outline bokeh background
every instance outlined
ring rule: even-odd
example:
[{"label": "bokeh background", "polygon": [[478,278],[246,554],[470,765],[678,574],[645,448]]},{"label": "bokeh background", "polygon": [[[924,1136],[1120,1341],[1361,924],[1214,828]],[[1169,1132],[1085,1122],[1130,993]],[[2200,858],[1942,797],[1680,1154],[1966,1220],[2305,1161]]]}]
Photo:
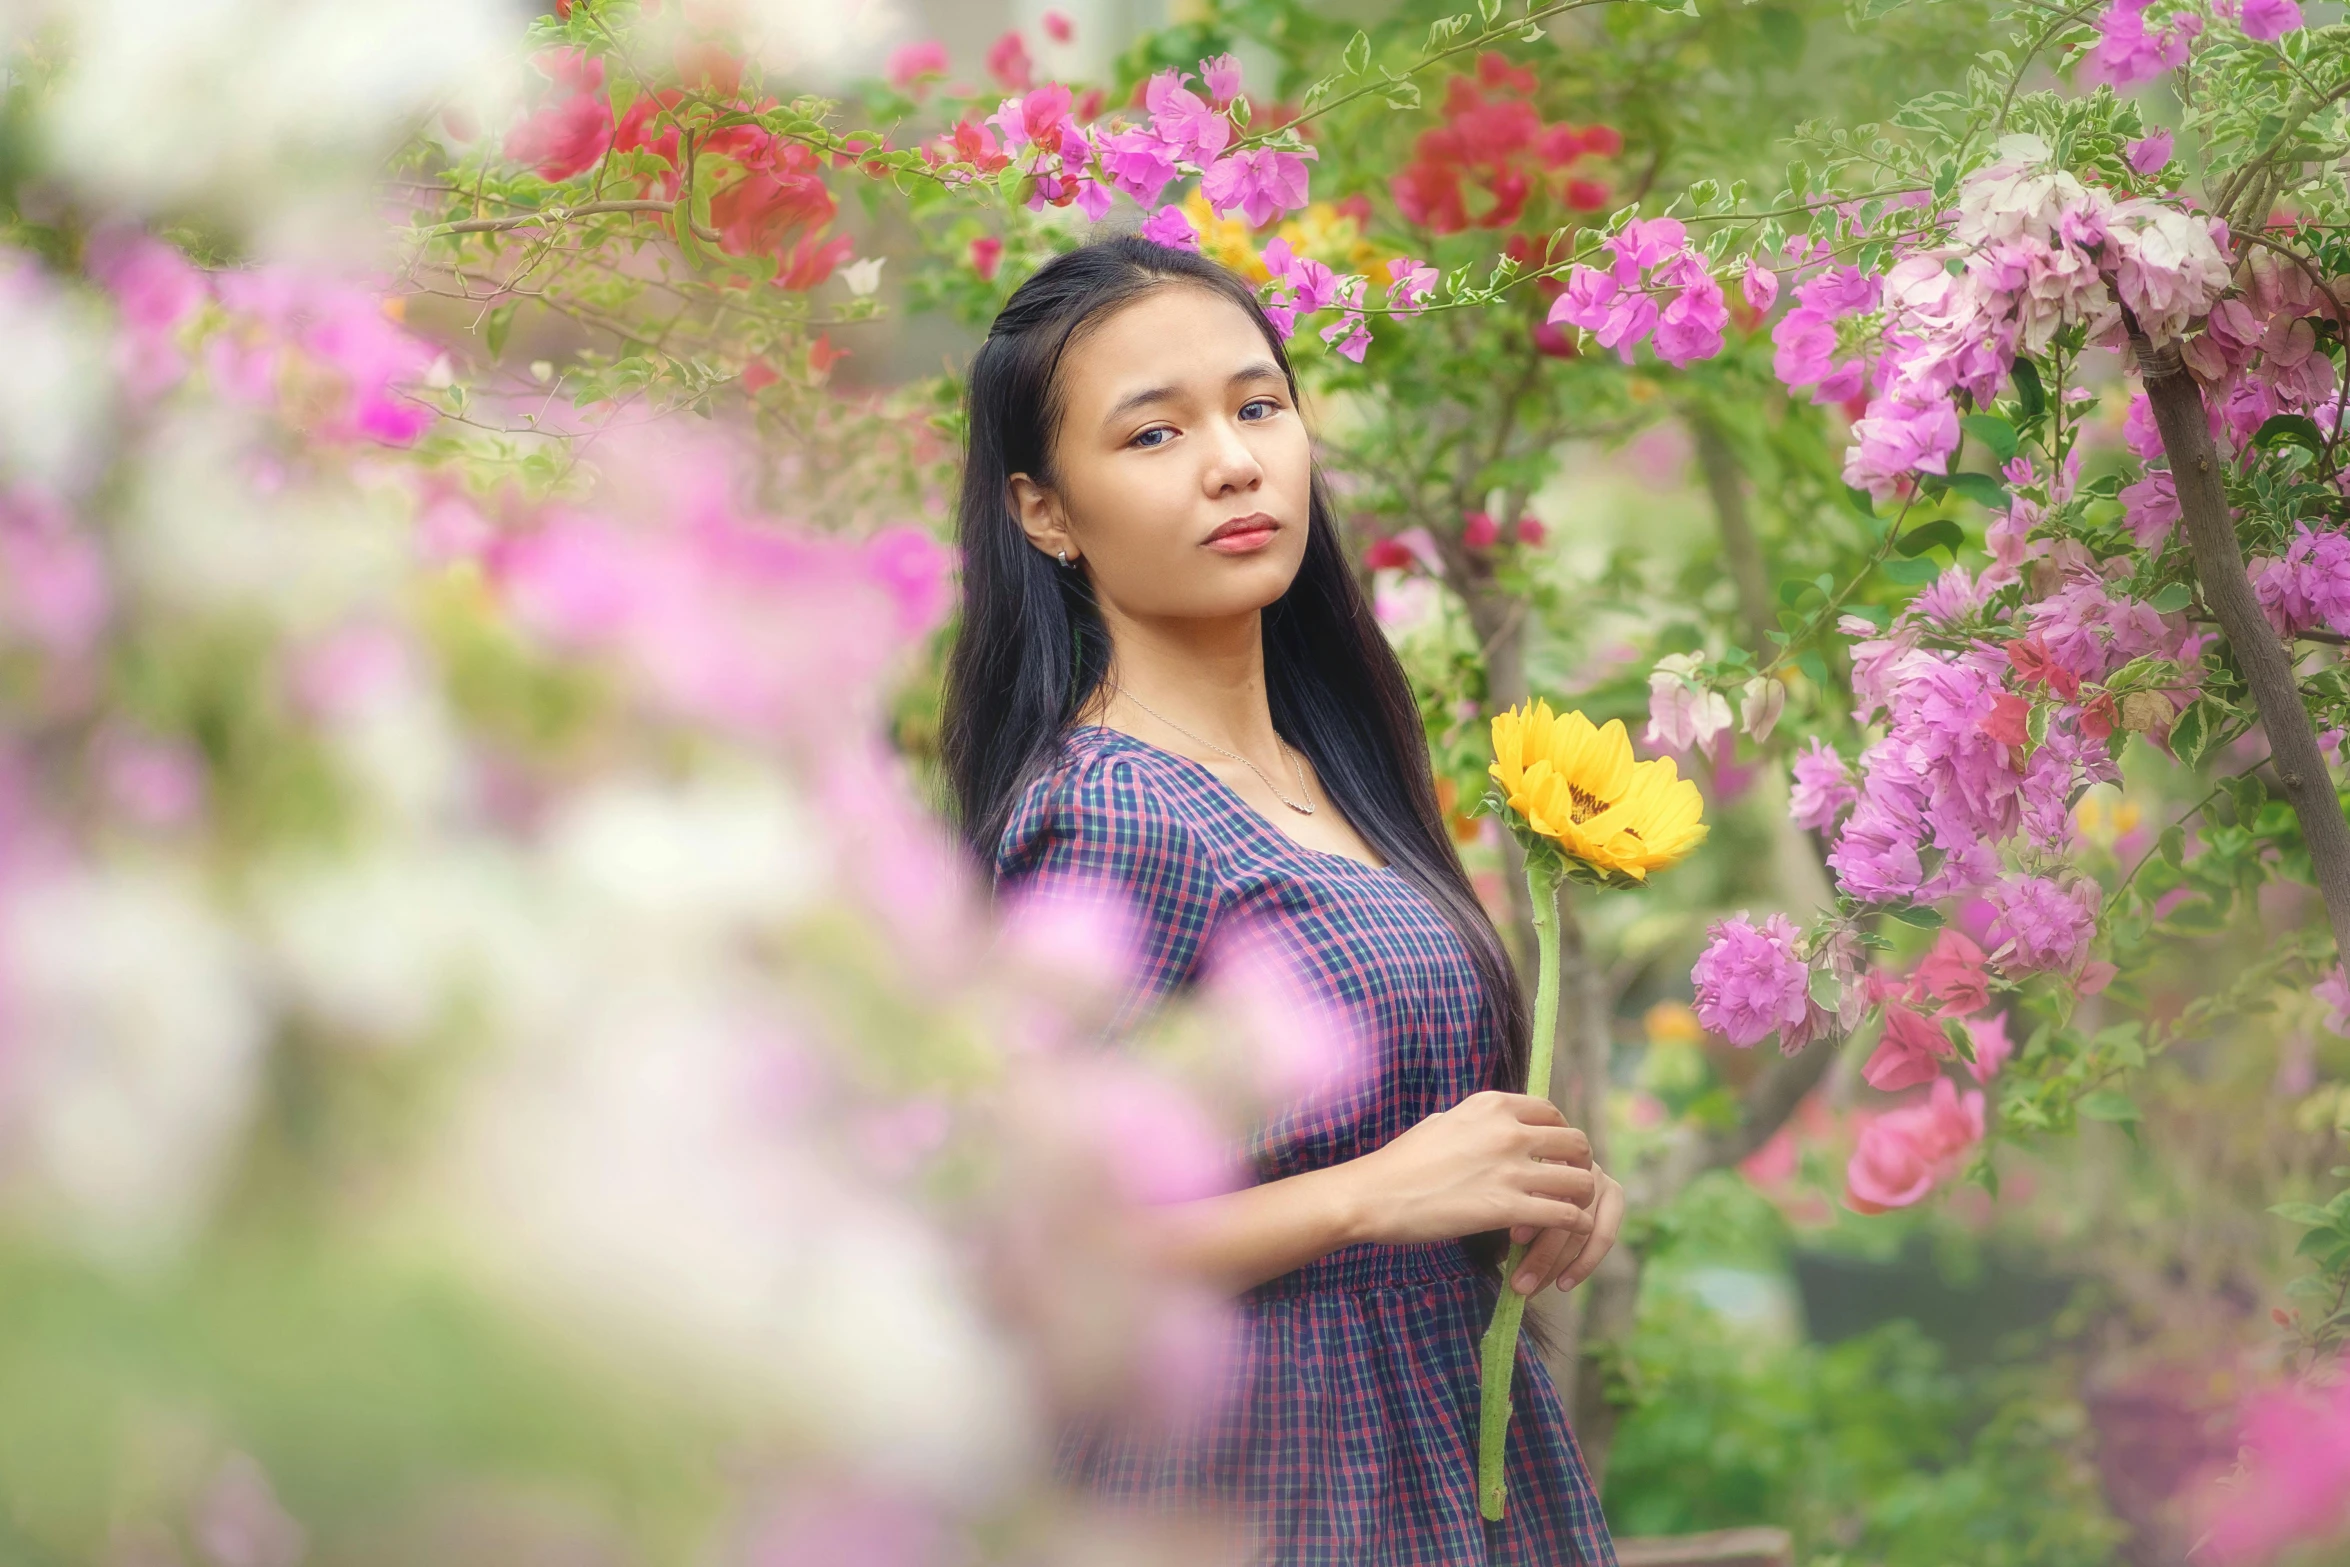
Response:
[{"label": "bokeh background", "polygon": [[[1247,952],[1128,1051],[1100,1050],[1122,963],[1115,910],[991,907],[942,820],[934,749],[960,372],[1005,290],[1090,220],[858,167],[877,126],[911,149],[1031,79],[1101,89],[1111,112],[1154,71],[1230,51],[1261,105],[1289,102],[1360,27],[1401,69],[1445,8],[1380,0],[768,1],[727,6],[328,0],[0,0],[0,930],[0,1563],[917,1563],[1209,1561],[1213,1534],[1107,1516],[1050,1483],[1049,1430],[1073,1410],[1182,1408],[1212,1366],[1217,1304],[1146,1272],[1120,1243],[1128,1206],[1214,1188],[1237,1128],[1339,1068],[1344,1040]],[[1826,900],[1818,846],[1788,820],[1787,746],[1838,721],[1842,663],[1791,676],[1787,735],[1682,752],[1714,827],[1698,858],[1639,893],[1573,893],[1562,1098],[1636,1195],[1622,1256],[1572,1300],[1540,1308],[1615,1531],[1657,1561],[2019,1565],[2181,1561],[2238,1455],[2242,1401],[2292,1368],[2296,1229],[2270,1206],[2329,1199],[2350,1127],[2350,1050],[2304,993],[2214,1018],[2142,1068],[2131,1114],[2043,1137],[2014,1128],[1929,1202],[1865,1216],[1844,1200],[1853,1141],[1891,1102],[1859,1079],[1867,1038],[1792,1062],[1706,1032],[1688,978],[1712,921]],[[1722,362],[1668,375],[1546,328],[1534,303],[1389,324],[1361,366],[1309,347],[1300,362],[1351,547],[1422,693],[1448,799],[1476,798],[1483,712],[1532,691],[1643,728],[1658,660],[1723,646],[1864,547],[1836,470],[1849,410],[1790,400],[1751,309]],[[1805,120],[1867,121],[1959,77],[1999,26],[1979,0],[1913,7],[1762,0],[1737,7],[1598,9],[1427,71],[1420,107],[1375,104],[1318,130],[1312,207],[1206,243],[1245,270],[1277,235],[1336,263],[1475,253],[1782,166]],[[731,152],[762,194],[713,206],[706,240],[662,226],[675,155],[650,123],[624,148],[635,73],[711,97],[804,105],[808,136]],[[2150,989],[2084,1026],[2179,1014],[2311,918],[2308,889],[2271,878],[2190,909]],[[2090,862],[2125,875],[2200,786],[2148,748],[2075,806]],[[1462,851],[1513,939],[1523,893],[1496,827],[1460,814]],[[1477,115],[1506,101],[1569,134],[1541,158]],[[1399,190],[1450,161],[1469,205],[1456,223]],[[1954,497],[1952,560],[1981,560],[1983,513]],[[2089,464],[2119,466],[2122,402],[2110,401]],[[1925,953],[1932,931],[1889,930],[1889,967]],[[548,219],[585,196],[646,210]]]}]

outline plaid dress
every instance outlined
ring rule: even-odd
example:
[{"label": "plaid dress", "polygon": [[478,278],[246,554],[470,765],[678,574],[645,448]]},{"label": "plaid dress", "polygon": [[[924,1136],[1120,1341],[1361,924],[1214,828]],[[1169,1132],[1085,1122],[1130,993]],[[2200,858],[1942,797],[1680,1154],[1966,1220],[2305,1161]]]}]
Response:
[{"label": "plaid dress", "polygon": [[[1061,1472],[1094,1493],[1162,1509],[1207,1504],[1240,1519],[1262,1561],[1305,1567],[1430,1567],[1459,1563],[1613,1567],[1615,1556],[1590,1478],[1546,1371],[1521,1340],[1508,1451],[1508,1508],[1500,1525],[1480,1519],[1475,1492],[1479,1341],[1490,1315],[1495,1288],[1457,1243],[1349,1247],[1249,1291],[1240,1302],[1228,1393],[1205,1429],[1179,1439],[1072,1430],[1060,1445]],[[1362,1088],[1262,1128],[1253,1144],[1258,1179],[1272,1180],[1362,1156],[1485,1086],[1491,1065],[1492,1019],[1475,968],[1451,927],[1402,874],[1300,846],[1267,822],[1204,767],[1114,730],[1073,730],[1056,769],[1032,783],[1018,803],[997,856],[1000,885],[1051,876],[1115,882],[1138,906],[1144,999],[1182,988],[1218,925],[1241,918],[1270,923],[1316,984],[1368,1025],[1374,1057]]]}]

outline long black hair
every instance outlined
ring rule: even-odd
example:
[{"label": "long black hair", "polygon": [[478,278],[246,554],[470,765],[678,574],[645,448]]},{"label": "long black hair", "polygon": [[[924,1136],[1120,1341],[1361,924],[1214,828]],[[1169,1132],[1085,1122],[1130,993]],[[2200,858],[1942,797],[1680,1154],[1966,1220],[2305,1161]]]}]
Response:
[{"label": "long black hair", "polygon": [[[1111,646],[1086,573],[1061,568],[1030,543],[1010,508],[1008,479],[1019,472],[1049,485],[1055,435],[1063,413],[1059,371],[1071,345],[1122,307],[1163,286],[1190,285],[1231,301],[1254,321],[1297,401],[1296,381],[1281,341],[1245,282],[1211,259],[1129,235],[1094,242],[1049,261],[1013,293],[973,361],[968,382],[968,445],[958,516],[964,605],[945,681],[941,747],[966,843],[989,866],[1021,791],[1054,763],[1063,736],[1106,677]],[[1470,953],[1501,1027],[1494,1087],[1523,1084],[1529,1024],[1521,988],[1497,932],[1476,897],[1442,820],[1419,710],[1409,684],[1343,554],[1319,471],[1315,472],[1304,562],[1288,590],[1263,613],[1264,663],[1275,729],[1309,758],[1329,794],[1360,833],[1445,916]]]}]

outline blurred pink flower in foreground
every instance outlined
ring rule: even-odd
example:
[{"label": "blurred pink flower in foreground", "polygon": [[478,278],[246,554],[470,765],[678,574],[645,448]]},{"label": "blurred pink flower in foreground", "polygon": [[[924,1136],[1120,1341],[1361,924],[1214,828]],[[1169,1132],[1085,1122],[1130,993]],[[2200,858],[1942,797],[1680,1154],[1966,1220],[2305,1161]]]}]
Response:
[{"label": "blurred pink flower in foreground", "polygon": [[[218,273],[213,282],[231,318],[228,327],[207,340],[208,365],[219,389],[236,400],[281,407],[315,437],[336,443],[366,439],[392,446],[411,446],[435,418],[432,410],[408,393],[433,367],[434,352],[387,317],[383,299],[367,289],[283,267]],[[284,397],[285,384],[297,371],[325,372],[330,382],[325,396]]]},{"label": "blurred pink flower in foreground", "polygon": [[2241,1482],[2214,1488],[2205,1500],[2208,1531],[2198,1556],[2225,1567],[2247,1567],[2269,1561],[2294,1542],[2335,1536],[2350,1526],[2350,1380],[2325,1389],[2280,1388],[2258,1395],[2247,1404],[2239,1435],[2248,1460]]}]

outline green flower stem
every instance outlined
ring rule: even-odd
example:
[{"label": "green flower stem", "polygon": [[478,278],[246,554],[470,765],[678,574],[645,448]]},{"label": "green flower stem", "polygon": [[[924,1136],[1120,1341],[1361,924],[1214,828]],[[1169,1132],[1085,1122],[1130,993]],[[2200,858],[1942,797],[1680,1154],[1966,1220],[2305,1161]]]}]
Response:
[{"label": "green flower stem", "polygon": [[[1494,1315],[1482,1342],[1478,1485],[1482,1516],[1499,1521],[1505,1510],[1505,1449],[1511,1410],[1510,1392],[1522,1319],[1529,1296],[1519,1293],[1510,1282],[1529,1248],[1514,1243],[1509,1249],[1501,1275],[1501,1288]],[[1559,985],[1558,871],[1554,857],[1537,851],[1528,855],[1527,878],[1532,900],[1538,959],[1526,1093],[1540,1098],[1549,1096]]]}]

